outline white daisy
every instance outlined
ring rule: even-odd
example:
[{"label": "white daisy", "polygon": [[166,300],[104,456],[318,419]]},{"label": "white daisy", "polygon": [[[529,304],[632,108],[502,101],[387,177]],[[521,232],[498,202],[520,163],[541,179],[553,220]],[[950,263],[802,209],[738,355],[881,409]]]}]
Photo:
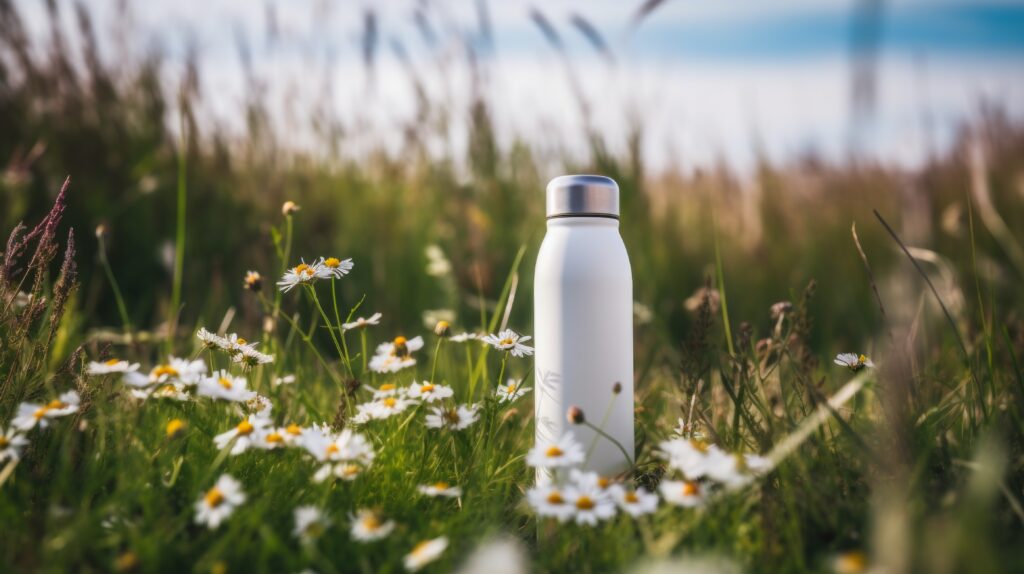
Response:
[{"label": "white daisy", "polygon": [[6,431],[0,430],[0,462],[8,460],[19,460],[23,448],[29,444],[28,439],[21,434],[21,432],[13,428],[8,428]]},{"label": "white daisy", "polygon": [[354,264],[351,258],[343,260],[333,257],[322,258],[314,265],[316,277],[322,279],[339,279],[348,274],[353,269]]},{"label": "white daisy", "polygon": [[548,486],[537,486],[527,491],[527,500],[538,516],[556,518],[560,523],[568,520],[575,512],[575,506],[568,503],[562,488],[555,485]]},{"label": "white daisy", "polygon": [[241,421],[241,422],[231,429],[214,437],[214,442],[218,449],[223,449],[233,443],[230,454],[235,455],[241,454],[251,447],[257,446],[256,440],[259,436],[264,428],[268,426],[270,421],[264,418],[251,415]]},{"label": "white daisy", "polygon": [[705,465],[705,476],[710,479],[723,485],[728,488],[739,488],[751,482],[755,476],[769,470],[771,465],[768,459],[758,455],[748,454],[747,455],[727,453],[719,449],[709,450]]},{"label": "white daisy", "polygon": [[201,360],[190,361],[186,359],[178,358],[171,356],[167,363],[155,366],[147,376],[137,372],[130,372],[126,373],[123,380],[127,384],[134,387],[147,387],[152,385],[170,382],[178,382],[188,385],[195,385],[208,372],[205,362]]},{"label": "white daisy", "polygon": [[376,399],[381,399],[387,397],[404,397],[407,389],[399,387],[395,384],[390,383],[386,383],[381,385],[374,391],[373,396]]},{"label": "white daisy", "polygon": [[151,388],[135,389],[131,389],[130,392],[132,397],[139,400],[158,399],[170,399],[180,401],[187,401],[192,397],[188,392],[188,387],[181,383],[165,383]]},{"label": "white daisy", "polygon": [[72,414],[78,410],[80,402],[80,395],[75,391],[68,391],[46,404],[26,402],[20,404],[16,416],[11,420],[11,425],[20,430],[29,430],[37,425],[41,428],[46,428],[50,420]]},{"label": "white daisy", "polygon": [[417,488],[418,492],[427,496],[434,497],[438,497],[440,496],[454,498],[458,497],[462,495],[462,490],[459,486],[454,486],[442,481],[433,484],[419,485]]},{"label": "white daisy", "polygon": [[419,570],[429,563],[434,561],[440,557],[448,546],[448,539],[444,536],[421,542],[414,547],[404,558],[404,565],[407,571],[414,572]]},{"label": "white daisy", "polygon": [[323,465],[314,473],[312,480],[316,483],[321,483],[331,476],[334,476],[339,479],[347,481],[355,480],[366,468],[360,464],[349,462],[343,463],[331,463]]},{"label": "white daisy", "polygon": [[253,446],[267,450],[272,450],[282,448],[289,445],[289,434],[286,428],[282,427],[279,428],[267,427],[259,430],[253,442]]},{"label": "white daisy", "polygon": [[321,510],[314,506],[299,506],[294,511],[295,527],[292,534],[297,538],[306,543],[310,542],[321,536],[332,523],[328,516]]},{"label": "white daisy", "polygon": [[468,342],[466,341],[481,339],[483,336],[475,333],[466,332],[456,335],[451,336],[449,340],[453,342],[459,343]]},{"label": "white daisy", "polygon": [[451,397],[453,396],[454,392],[452,388],[448,386],[440,384],[436,384],[424,381],[420,383],[414,382],[409,385],[406,389],[406,396],[411,399],[423,401],[429,403]]},{"label": "white daisy", "polygon": [[710,452],[721,453],[720,449],[713,445],[709,445],[701,441],[691,439],[689,440],[680,438],[661,442],[657,454],[667,459],[670,467],[681,472],[687,478],[693,480],[703,477],[707,473],[708,457]]},{"label": "white daisy", "polygon": [[643,515],[652,513],[656,511],[659,503],[659,499],[657,495],[649,492],[643,487],[639,487],[634,490],[630,490],[625,488],[620,485],[613,485],[610,489],[612,498],[621,510],[633,517],[637,517]]},{"label": "white daisy", "polygon": [[531,387],[523,387],[513,379],[508,379],[506,385],[499,384],[495,394],[498,398],[499,402],[513,402],[531,390]]},{"label": "white daisy", "polygon": [[243,368],[248,369],[260,365],[270,363],[274,361],[274,356],[262,353],[249,346],[243,346],[232,356],[232,361],[241,365]]},{"label": "white daisy", "polygon": [[834,360],[835,364],[846,367],[855,373],[866,367],[870,368],[874,367],[874,363],[866,356],[862,354],[859,355],[854,353],[839,353]]},{"label": "white daisy", "polygon": [[436,406],[430,408],[430,413],[425,416],[425,423],[428,428],[441,428],[454,431],[462,430],[468,427],[478,419],[478,405],[457,405],[459,406],[449,408]]},{"label": "white daisy", "polygon": [[103,375],[117,373],[123,373],[135,371],[140,367],[139,363],[133,363],[115,358],[101,362],[90,362],[87,367],[87,374],[92,375]]},{"label": "white daisy", "polygon": [[214,349],[229,350],[231,346],[228,339],[210,331],[203,327],[197,331],[196,336],[202,343],[205,349]]},{"label": "white daisy", "polygon": [[197,388],[197,395],[234,402],[244,402],[255,398],[258,394],[248,388],[248,381],[243,377],[236,377],[225,370],[221,370],[200,381]]},{"label": "white daisy", "polygon": [[228,474],[222,474],[214,486],[203,495],[195,504],[196,515],[195,520],[196,524],[206,525],[211,529],[215,529],[234,512],[235,508],[246,502],[246,495],[242,492],[240,483]]},{"label": "white daisy", "polygon": [[706,497],[704,487],[699,483],[695,481],[664,481],[658,486],[662,496],[667,502],[678,506],[691,508],[701,506],[705,503]]},{"label": "white daisy", "polygon": [[316,279],[321,272],[316,263],[311,266],[302,261],[298,266],[288,269],[281,279],[277,284],[278,288],[283,292],[287,292],[298,285],[308,283]]},{"label": "white daisy", "polygon": [[358,317],[355,321],[344,323],[342,325],[342,330],[346,331],[356,329],[361,329],[373,325],[379,325],[382,315],[380,312],[376,312],[368,318]]},{"label": "white daisy", "polygon": [[368,465],[373,460],[375,455],[372,445],[365,436],[346,428],[337,434],[331,434],[319,428],[311,428],[303,431],[298,442],[305,449],[317,460],[321,462],[341,462],[346,461],[357,462]]},{"label": "white daisy", "polygon": [[422,337],[418,336],[410,339],[400,336],[395,338],[393,342],[383,343],[377,347],[375,356],[369,361],[369,367],[372,371],[381,373],[390,372],[396,372],[402,369],[416,364],[416,360],[411,357],[411,353],[421,349],[424,344]]},{"label": "white daisy", "polygon": [[250,342],[246,339],[234,333],[227,335],[225,340],[227,345],[226,350],[230,353],[236,353],[243,352],[254,349],[258,344],[258,342]]},{"label": "white daisy", "polygon": [[523,344],[523,342],[530,340],[531,336],[523,336],[510,329],[506,329],[495,335],[488,335],[482,338],[483,342],[490,345],[496,349],[509,352],[514,356],[521,357],[533,355],[534,349],[531,347]]},{"label": "white daisy", "polygon": [[602,476],[595,472],[587,471],[583,471],[575,468],[569,469],[569,479],[571,483],[587,489],[596,489],[605,492],[611,493],[612,488],[618,486],[609,478]]},{"label": "white daisy", "polygon": [[266,397],[255,392],[253,396],[244,402],[245,411],[258,417],[270,419],[273,407],[273,406],[269,398]]},{"label": "white daisy", "polygon": [[391,396],[368,402],[357,405],[357,416],[364,416],[371,420],[380,420],[385,419],[400,413],[417,403],[402,397]]},{"label": "white daisy", "polygon": [[275,378],[273,382],[274,386],[289,385],[295,383],[297,379],[293,373],[288,375],[280,376]]},{"label": "white daisy", "polygon": [[541,468],[552,468],[572,466],[583,462],[585,458],[583,447],[577,442],[571,432],[567,432],[556,442],[552,444],[538,444],[528,452],[526,463],[531,466]]},{"label": "white daisy", "polygon": [[352,523],[351,530],[351,536],[356,540],[362,542],[369,542],[379,540],[387,536],[391,533],[395,526],[394,522],[390,520],[383,520],[379,514],[371,510],[361,509],[354,515],[349,515]]},{"label": "white daisy", "polygon": [[616,512],[616,507],[609,491],[602,489],[596,484],[588,482],[578,483],[565,487],[563,496],[567,504],[573,506],[575,510],[573,516],[577,524],[593,526],[599,522],[613,517]]}]

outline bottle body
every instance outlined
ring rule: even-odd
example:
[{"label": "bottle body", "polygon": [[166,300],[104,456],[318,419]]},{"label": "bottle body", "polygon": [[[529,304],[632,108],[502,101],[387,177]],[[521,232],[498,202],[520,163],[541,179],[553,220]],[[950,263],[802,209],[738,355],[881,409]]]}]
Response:
[{"label": "bottle body", "polygon": [[[632,280],[629,259],[619,232],[618,219],[606,217],[560,217],[548,219],[548,229],[537,258],[534,294],[534,334],[536,343],[535,404],[537,444],[550,444],[567,432],[572,432],[589,455],[584,468],[610,477],[627,469],[634,458]],[[588,422],[601,429],[620,443],[630,458],[629,462],[618,446],[586,426],[571,424],[566,417],[567,409],[572,406],[581,408]],[[544,483],[551,477],[541,470],[537,482]],[[617,384],[622,386],[619,394],[614,393]]]}]

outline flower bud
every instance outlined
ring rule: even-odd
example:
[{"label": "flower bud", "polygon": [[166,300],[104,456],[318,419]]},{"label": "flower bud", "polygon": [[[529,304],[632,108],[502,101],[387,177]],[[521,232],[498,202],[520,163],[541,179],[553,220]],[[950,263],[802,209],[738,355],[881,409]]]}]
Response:
[{"label": "flower bud", "polygon": [[621,382],[615,382],[612,388],[612,391],[614,395],[619,395],[622,391],[622,386]]},{"label": "flower bud", "polygon": [[169,438],[176,438],[185,432],[187,425],[183,420],[175,418],[168,422],[166,429],[166,436]]},{"label": "flower bud", "polygon": [[282,206],[282,214],[289,217],[302,208],[293,201],[290,200],[285,202]]},{"label": "flower bud", "polygon": [[439,337],[446,338],[450,336],[451,329],[449,321],[441,320],[437,322],[433,332]]},{"label": "flower bud", "polygon": [[585,416],[583,411],[577,406],[571,406],[567,412],[567,419],[570,423],[578,425],[579,424],[583,424],[585,421]]},{"label": "flower bud", "polygon": [[262,277],[259,272],[250,270],[246,273],[243,284],[244,288],[256,292],[260,292],[262,285]]}]

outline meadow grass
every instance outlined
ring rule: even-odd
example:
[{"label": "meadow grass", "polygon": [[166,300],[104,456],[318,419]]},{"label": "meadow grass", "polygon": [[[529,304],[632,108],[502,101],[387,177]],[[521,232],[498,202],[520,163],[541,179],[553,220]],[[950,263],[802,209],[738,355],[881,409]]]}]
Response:
[{"label": "meadow grass", "polygon": [[[157,56],[107,64],[99,55],[87,10],[79,15],[81,55],[58,37],[43,47],[31,40],[10,1],[0,0],[0,157],[9,158],[0,186],[4,229],[26,220],[4,249],[0,280],[0,429],[6,431],[23,402],[46,403],[73,389],[81,395],[78,411],[29,431],[18,462],[0,461],[0,569],[15,571],[270,571],[367,572],[403,570],[402,558],[421,540],[445,535],[450,545],[428,569],[457,569],[486,541],[512,540],[487,555],[487,572],[511,564],[518,548],[531,570],[600,572],[638,568],[780,571],[991,572],[1024,569],[1021,452],[1024,406],[1024,331],[1019,262],[1020,180],[1024,127],[991,108],[967,125],[953,148],[914,173],[861,161],[834,166],[813,158],[788,166],[762,165],[747,179],[723,169],[651,173],[644,168],[639,129],[620,155],[599,134],[587,133],[588,154],[545,158],[525,140],[498,146],[485,99],[462,111],[426,99],[402,151],[347,155],[345,136],[325,135],[320,156],[285,151],[256,88],[248,105],[249,131],[237,140],[195,119],[204,94],[194,78],[169,102],[159,80],[167,65]],[[612,175],[623,189],[622,232],[632,260],[636,299],[637,464],[624,482],[656,491],[681,473],[655,452],[673,435],[767,458],[771,470],[692,509],[662,501],[655,513],[634,519],[622,513],[593,527],[541,518],[526,500],[535,472],[525,462],[533,443],[532,392],[510,404],[493,402],[495,388],[511,376],[532,387],[530,358],[507,357],[481,343],[442,341],[430,333],[440,315],[456,331],[496,333],[503,326],[531,334],[533,259],[543,231],[542,186],[551,169]],[[172,354],[231,370],[272,403],[273,423],[353,428],[368,438],[377,456],[356,480],[312,481],[321,464],[300,447],[233,454],[215,446],[214,437],[237,426],[246,406],[205,397],[138,400],[120,375],[88,376],[89,362],[122,357],[148,372]],[[480,403],[479,419],[463,431],[426,428],[427,404],[393,417],[356,424],[352,419],[381,385],[431,379],[452,386],[457,403]],[[356,268],[341,278],[283,294],[273,285],[290,267],[329,256],[352,257]],[[196,523],[196,504],[224,473],[237,479],[248,499],[215,530]],[[199,327],[256,341],[275,361],[243,372],[225,353],[206,351],[194,335]],[[456,112],[472,118],[466,156],[429,154],[427,141],[446,130],[425,119]],[[416,364],[390,375],[366,367],[379,343],[424,336]],[[373,508],[396,526],[378,542],[360,543],[350,535],[350,514]],[[296,507],[320,507],[333,523],[311,544],[294,537]],[[336,326],[352,317],[383,313],[381,323],[341,338]],[[416,487],[441,480],[462,487],[456,499],[424,497]],[[831,361],[840,352],[866,353],[876,366],[854,372]],[[262,273],[262,291],[242,288],[249,269]],[[284,216],[280,206],[290,199],[302,208]],[[58,194],[67,173],[74,183]]]}]

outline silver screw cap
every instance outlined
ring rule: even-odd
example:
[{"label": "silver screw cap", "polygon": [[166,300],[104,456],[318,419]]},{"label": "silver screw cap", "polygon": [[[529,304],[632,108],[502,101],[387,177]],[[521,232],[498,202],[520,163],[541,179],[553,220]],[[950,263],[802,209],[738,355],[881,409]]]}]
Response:
[{"label": "silver screw cap", "polygon": [[618,219],[620,211],[619,206],[619,191],[617,183],[610,178],[596,175],[564,175],[552,179],[547,186],[546,195],[546,210],[548,219],[560,217],[602,217]]}]

